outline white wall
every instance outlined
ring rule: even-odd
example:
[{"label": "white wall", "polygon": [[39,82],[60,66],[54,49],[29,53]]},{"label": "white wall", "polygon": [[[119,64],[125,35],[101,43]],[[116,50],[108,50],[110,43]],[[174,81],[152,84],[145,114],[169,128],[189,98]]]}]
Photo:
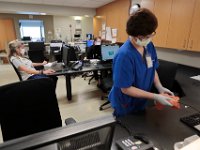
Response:
[{"label": "white wall", "polygon": [[[56,35],[56,31],[59,29],[60,30],[61,38],[63,41],[71,41],[71,37],[72,35],[72,39],[75,32],[75,22],[74,17],[57,16],[53,16],[54,29],[55,37]],[[93,33],[93,18],[91,17],[82,17],[81,23],[82,31],[82,38],[84,41],[86,37],[86,33]],[[70,33],[70,29],[69,25],[71,24],[72,26],[72,33]]]},{"label": "white wall", "polygon": [[193,52],[181,50],[168,49],[164,48],[156,48],[157,52],[158,58],[161,59],[177,63],[198,68],[200,68],[200,52]]}]

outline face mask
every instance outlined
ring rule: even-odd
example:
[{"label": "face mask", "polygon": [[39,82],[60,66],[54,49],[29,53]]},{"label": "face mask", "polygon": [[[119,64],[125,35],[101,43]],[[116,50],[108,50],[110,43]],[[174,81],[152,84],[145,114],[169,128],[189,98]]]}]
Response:
[{"label": "face mask", "polygon": [[151,42],[151,38],[141,40],[138,38],[137,37],[136,43],[137,45],[142,46],[146,46]]},{"label": "face mask", "polygon": [[95,44],[96,45],[101,45],[101,42],[100,41],[96,41]]},{"label": "face mask", "polygon": [[21,49],[20,52],[22,55],[22,57],[25,53],[25,49]]}]

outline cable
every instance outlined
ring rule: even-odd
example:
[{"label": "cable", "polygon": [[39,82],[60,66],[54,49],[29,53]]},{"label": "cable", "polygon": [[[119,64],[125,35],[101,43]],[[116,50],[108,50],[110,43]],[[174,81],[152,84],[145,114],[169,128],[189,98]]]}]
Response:
[{"label": "cable", "polygon": [[200,110],[199,110],[196,108],[192,106],[182,102],[179,102],[179,103],[189,107],[198,112],[199,114],[200,112]]}]

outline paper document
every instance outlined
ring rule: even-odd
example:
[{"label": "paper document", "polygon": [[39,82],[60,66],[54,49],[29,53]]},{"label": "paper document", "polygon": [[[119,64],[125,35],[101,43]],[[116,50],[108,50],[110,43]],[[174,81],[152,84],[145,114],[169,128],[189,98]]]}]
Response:
[{"label": "paper document", "polygon": [[55,62],[50,62],[43,66],[46,68],[54,66],[57,64],[57,61],[53,61]]},{"label": "paper document", "polygon": [[200,81],[200,75],[198,75],[196,76],[190,77],[190,78]]}]

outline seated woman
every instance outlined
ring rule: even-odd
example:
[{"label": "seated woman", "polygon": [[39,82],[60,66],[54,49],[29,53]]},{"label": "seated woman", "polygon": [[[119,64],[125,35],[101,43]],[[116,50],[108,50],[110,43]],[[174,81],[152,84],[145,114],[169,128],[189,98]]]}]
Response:
[{"label": "seated woman", "polygon": [[[33,67],[40,66],[47,64],[46,60],[45,62],[44,60],[43,63],[34,63],[29,59],[24,56],[25,51],[23,45],[23,43],[17,40],[14,40],[9,43],[9,59],[14,65],[18,70],[19,71],[22,78],[22,80],[36,79],[41,78],[45,78],[49,77],[47,75],[54,73],[55,71],[51,69],[45,70],[37,70]],[[55,82],[56,83],[57,81],[57,77],[53,76],[51,77]]]}]

